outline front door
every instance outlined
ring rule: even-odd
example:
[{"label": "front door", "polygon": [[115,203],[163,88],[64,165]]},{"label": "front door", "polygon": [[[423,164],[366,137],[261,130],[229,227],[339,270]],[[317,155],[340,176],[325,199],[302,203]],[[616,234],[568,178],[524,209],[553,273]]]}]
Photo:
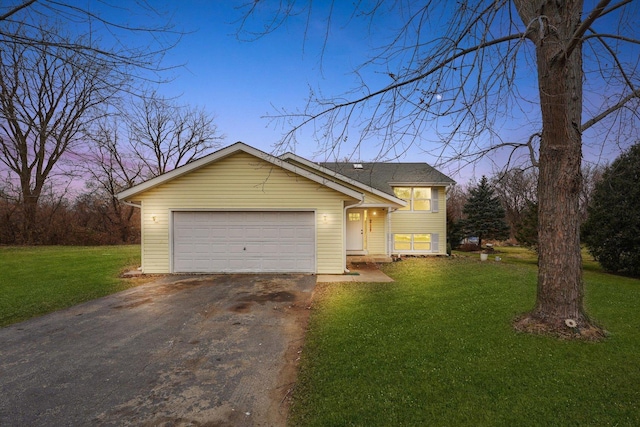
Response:
[{"label": "front door", "polygon": [[349,210],[347,213],[346,238],[346,251],[363,251],[363,238],[364,210]]}]

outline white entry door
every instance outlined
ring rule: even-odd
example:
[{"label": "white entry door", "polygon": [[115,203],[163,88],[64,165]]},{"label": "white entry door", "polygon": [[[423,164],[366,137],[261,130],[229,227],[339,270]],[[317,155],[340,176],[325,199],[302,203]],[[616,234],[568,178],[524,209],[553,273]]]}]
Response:
[{"label": "white entry door", "polygon": [[356,210],[355,209],[347,211],[346,234],[346,251],[361,251],[364,249],[363,244],[364,210]]},{"label": "white entry door", "polygon": [[176,211],[173,215],[173,272],[197,273],[272,272],[296,272],[315,273],[315,217],[313,212],[206,212],[202,211],[190,212]]}]

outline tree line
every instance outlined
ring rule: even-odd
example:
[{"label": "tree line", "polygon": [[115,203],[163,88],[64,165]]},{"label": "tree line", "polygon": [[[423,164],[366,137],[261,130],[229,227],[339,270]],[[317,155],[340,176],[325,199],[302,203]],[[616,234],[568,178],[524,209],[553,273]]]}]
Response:
[{"label": "tree line", "polygon": [[[640,188],[638,184],[640,177],[640,142],[631,146],[609,165],[582,167],[583,185],[580,194],[580,217],[581,240],[591,255],[606,271],[640,277]],[[490,177],[483,176],[478,183],[472,182],[465,186],[453,186],[447,194],[447,234],[448,250],[460,248],[467,250],[481,250],[488,240],[525,246],[537,251],[539,242],[538,202],[536,198],[538,181],[537,169],[513,169],[503,173],[497,173]],[[470,236],[474,238],[473,243],[465,243]]]},{"label": "tree line", "polygon": [[[90,8],[84,9],[72,3],[41,1],[17,1],[0,7],[0,244],[110,244],[135,242],[139,237],[138,213],[133,207],[121,204],[116,196],[121,190],[189,162],[218,146],[223,137],[218,131],[212,114],[201,108],[181,104],[179,99],[161,96],[157,89],[163,82],[162,56],[170,49],[173,41],[166,41],[173,33],[169,26],[131,26],[125,22],[109,21],[99,17]],[[127,13],[151,13],[148,22],[157,22],[162,16],[145,2],[130,2]],[[131,35],[140,38],[140,34],[148,36],[140,46],[130,46]],[[106,33],[112,37],[111,42],[103,41]],[[117,7],[104,1],[102,6]],[[98,26],[107,31],[94,32]]]},{"label": "tree line", "polygon": [[[478,183],[472,181],[465,185],[455,186],[448,192],[447,209],[448,238],[452,247],[457,248],[465,237],[485,237],[490,240],[507,241],[537,250],[538,240],[538,202],[537,197],[538,175],[536,168],[523,169],[516,168],[501,172],[497,172],[489,177],[483,176]],[[587,165],[582,168],[583,185],[580,191],[579,218],[581,224],[585,222],[588,216],[588,208],[597,185],[601,180],[607,165]],[[481,239],[477,246],[483,245]],[[481,232],[488,227],[488,232]]]}]

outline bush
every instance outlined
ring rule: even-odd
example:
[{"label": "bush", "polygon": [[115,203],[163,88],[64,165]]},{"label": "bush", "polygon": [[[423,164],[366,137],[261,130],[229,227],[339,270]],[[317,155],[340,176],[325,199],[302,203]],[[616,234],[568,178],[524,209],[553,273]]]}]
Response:
[{"label": "bush", "polygon": [[459,251],[466,252],[472,252],[481,250],[481,248],[478,244],[472,243],[463,243],[465,244],[461,244],[458,248]]}]

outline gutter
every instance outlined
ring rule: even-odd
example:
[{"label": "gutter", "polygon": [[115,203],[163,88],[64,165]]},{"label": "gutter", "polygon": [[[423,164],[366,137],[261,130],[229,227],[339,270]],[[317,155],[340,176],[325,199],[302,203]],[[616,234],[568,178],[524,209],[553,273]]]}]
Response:
[{"label": "gutter", "polygon": [[141,204],[137,204],[132,202],[129,202],[125,200],[121,200],[122,203],[128,206],[136,207],[137,208],[141,208]]},{"label": "gutter", "polygon": [[393,245],[393,235],[391,232],[391,214],[397,210],[396,208],[388,208],[387,217],[387,229],[386,233],[387,245],[387,253],[386,255],[390,257],[392,255]]}]

